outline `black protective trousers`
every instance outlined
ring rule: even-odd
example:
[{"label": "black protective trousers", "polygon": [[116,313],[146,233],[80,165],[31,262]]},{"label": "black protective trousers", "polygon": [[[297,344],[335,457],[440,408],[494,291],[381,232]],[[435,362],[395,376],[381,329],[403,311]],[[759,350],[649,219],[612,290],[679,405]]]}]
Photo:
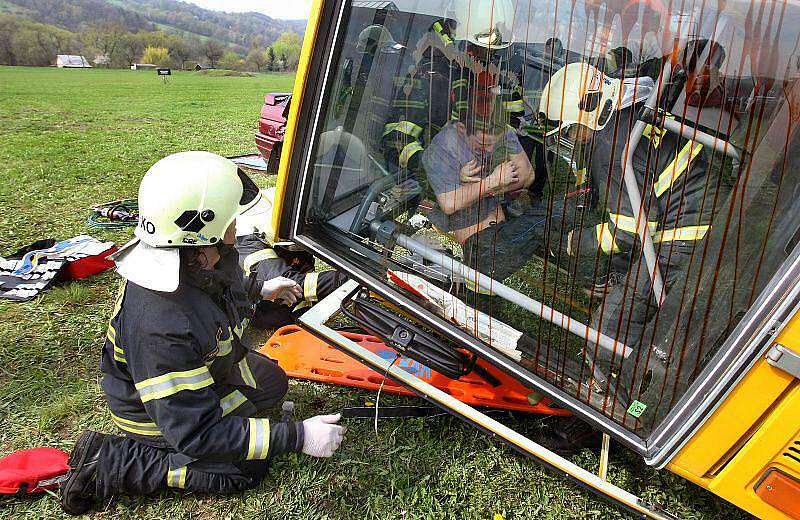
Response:
[{"label": "black protective trousers", "polygon": [[[109,435],[101,447],[97,470],[96,495],[101,500],[117,495],[148,495],[170,488],[183,489],[189,491],[219,493],[234,492],[252,488],[266,476],[269,460],[237,461],[215,461],[194,459],[173,449],[162,436],[151,437],[128,434],[124,437]],[[238,371],[233,371],[230,379],[215,387],[220,395],[225,395],[235,389],[244,394],[248,402],[234,410],[231,414],[249,417],[262,414],[280,401],[284,396],[288,388],[287,376],[277,363],[264,356],[248,355],[248,364],[258,387],[252,388],[239,379]]]}]

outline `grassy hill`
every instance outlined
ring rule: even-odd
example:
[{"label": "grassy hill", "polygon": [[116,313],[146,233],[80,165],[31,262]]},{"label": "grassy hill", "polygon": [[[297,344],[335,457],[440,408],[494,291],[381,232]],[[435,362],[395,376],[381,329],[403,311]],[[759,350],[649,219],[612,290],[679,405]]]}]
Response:
[{"label": "grassy hill", "polygon": [[265,45],[271,44],[284,32],[295,32],[303,34],[306,22],[280,20],[258,13],[227,13],[207,10],[186,2],[175,0],[0,0],[0,13],[15,14],[37,22],[49,24],[72,31],[77,31],[88,25],[118,23],[130,31],[146,30],[144,31],[160,30],[186,37],[201,39],[212,38],[226,44],[246,48],[259,36]]}]

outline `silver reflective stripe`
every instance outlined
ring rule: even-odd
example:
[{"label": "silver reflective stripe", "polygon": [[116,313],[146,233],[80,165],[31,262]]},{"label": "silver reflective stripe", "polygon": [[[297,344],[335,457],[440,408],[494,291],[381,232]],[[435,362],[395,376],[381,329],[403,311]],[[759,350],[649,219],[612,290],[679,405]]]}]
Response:
[{"label": "silver reflective stripe", "polygon": [[231,413],[242,405],[247,402],[247,398],[243,394],[237,390],[235,390],[229,394],[221,399],[220,402],[223,417]]},{"label": "silver reflective stripe", "polygon": [[318,299],[317,294],[317,290],[319,273],[313,272],[315,273],[309,273],[305,275],[304,280],[303,287],[304,299],[310,302],[316,302]]},{"label": "silver reflective stripe", "polygon": [[243,264],[243,269],[246,273],[250,273],[253,266],[262,261],[274,259],[278,259],[279,257],[275,251],[271,248],[267,248],[252,253],[245,257]]},{"label": "silver reflective stripe", "polygon": [[110,413],[113,422],[121,429],[128,432],[144,436],[161,436],[161,431],[154,422],[140,422],[122,418],[112,413]]},{"label": "silver reflective stripe", "polygon": [[214,381],[206,366],[195,369],[186,371],[168,373],[157,377],[145,380],[134,385],[138,392],[143,403],[145,402],[170,396],[183,390],[197,390],[212,385]]},{"label": "silver reflective stripe", "polygon": [[174,488],[185,489],[185,484],[187,473],[187,468],[188,467],[184,466],[176,469],[169,469],[167,473],[167,486]]},{"label": "silver reflective stripe", "polygon": [[246,460],[263,460],[267,458],[269,448],[270,434],[270,427],[269,420],[265,418],[249,418],[249,437],[248,450]]},{"label": "silver reflective stripe", "polygon": [[254,378],[247,362],[247,358],[245,357],[238,364],[241,376],[244,383],[248,386],[252,388],[257,388],[256,382]]}]

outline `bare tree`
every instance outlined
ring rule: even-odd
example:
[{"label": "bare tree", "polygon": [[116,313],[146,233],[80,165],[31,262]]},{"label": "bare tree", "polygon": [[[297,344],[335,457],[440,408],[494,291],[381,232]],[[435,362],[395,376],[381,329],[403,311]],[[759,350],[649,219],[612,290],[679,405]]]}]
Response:
[{"label": "bare tree", "polygon": [[136,34],[128,34],[119,42],[118,52],[120,56],[129,67],[134,64],[143,51],[143,48],[141,40]]},{"label": "bare tree", "polygon": [[209,61],[211,67],[216,67],[217,62],[224,54],[224,49],[220,43],[210,38],[201,44],[200,51]]},{"label": "bare tree", "polygon": [[180,69],[185,69],[185,64],[192,56],[191,50],[184,40],[179,37],[175,37],[171,42],[170,53],[176,61],[180,63]]},{"label": "bare tree", "polygon": [[127,31],[120,23],[110,23],[91,27],[83,33],[84,42],[92,47],[101,55],[105,56],[109,61],[113,59],[118,46],[127,33]]}]

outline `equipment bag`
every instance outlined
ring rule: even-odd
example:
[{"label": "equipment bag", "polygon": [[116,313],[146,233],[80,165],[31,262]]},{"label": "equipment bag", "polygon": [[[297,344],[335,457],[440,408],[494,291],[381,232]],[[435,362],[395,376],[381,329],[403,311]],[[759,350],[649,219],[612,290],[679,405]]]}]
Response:
[{"label": "equipment bag", "polygon": [[58,449],[47,447],[42,447],[19,451],[0,459],[0,494],[11,494],[22,495],[38,493],[58,486],[62,476],[68,472],[68,454]]},{"label": "equipment bag", "polygon": [[0,298],[15,301],[28,301],[50,286],[61,275],[61,279],[70,280],[82,278],[111,267],[113,263],[105,258],[112,252],[113,242],[101,242],[87,235],[82,235],[56,243],[53,239],[36,242],[5,258],[0,257]]}]

